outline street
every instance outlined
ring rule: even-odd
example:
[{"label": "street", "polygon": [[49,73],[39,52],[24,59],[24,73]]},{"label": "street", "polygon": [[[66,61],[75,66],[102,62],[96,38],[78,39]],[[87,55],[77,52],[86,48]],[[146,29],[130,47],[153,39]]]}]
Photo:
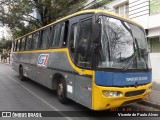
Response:
[{"label": "street", "polygon": [[[65,119],[69,120],[76,119],[82,119],[82,118],[68,116],[63,113],[60,112],[63,111],[82,111],[86,110],[88,111],[89,109],[82,106],[74,102],[72,102],[66,105],[61,104],[58,100],[56,96],[56,92],[49,89],[39,84],[32,81],[33,80],[20,81],[18,77],[18,73],[15,72],[11,67],[11,65],[0,63],[0,111],[59,111],[59,115],[60,114],[65,117],[59,117],[54,119]],[[115,109],[111,110],[114,111],[158,111],[158,109],[142,105],[138,103],[133,104]],[[93,118],[90,114],[88,115],[84,115],[83,119],[89,119],[95,120],[100,118]],[[104,112],[105,115],[105,113],[103,110],[102,113]]]}]

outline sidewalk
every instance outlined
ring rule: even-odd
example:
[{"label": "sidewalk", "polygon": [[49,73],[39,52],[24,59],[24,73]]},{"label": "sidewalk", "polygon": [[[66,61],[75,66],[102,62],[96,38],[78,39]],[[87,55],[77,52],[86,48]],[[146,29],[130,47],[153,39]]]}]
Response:
[{"label": "sidewalk", "polygon": [[153,107],[160,109],[160,84],[153,82],[152,90],[151,94],[149,98],[143,102],[140,102],[140,103]]}]

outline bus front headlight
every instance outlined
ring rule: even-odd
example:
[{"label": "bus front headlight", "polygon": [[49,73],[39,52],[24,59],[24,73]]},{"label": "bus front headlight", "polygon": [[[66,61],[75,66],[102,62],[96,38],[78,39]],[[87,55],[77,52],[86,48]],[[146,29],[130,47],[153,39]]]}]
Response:
[{"label": "bus front headlight", "polygon": [[108,91],[104,90],[103,92],[102,90],[103,95],[107,97],[117,97],[122,96],[122,92],[118,91]]}]

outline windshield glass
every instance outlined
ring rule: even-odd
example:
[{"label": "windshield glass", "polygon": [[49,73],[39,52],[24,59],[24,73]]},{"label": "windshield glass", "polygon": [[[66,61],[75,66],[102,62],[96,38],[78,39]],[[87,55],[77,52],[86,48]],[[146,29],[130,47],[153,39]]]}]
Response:
[{"label": "windshield glass", "polygon": [[98,63],[98,67],[101,68],[110,68],[129,69],[145,69],[151,66],[148,65],[148,58],[147,45],[145,37],[144,32],[142,29],[137,26],[114,18],[103,16],[102,17],[101,15],[100,20],[102,26],[101,43],[101,47],[99,48]]}]

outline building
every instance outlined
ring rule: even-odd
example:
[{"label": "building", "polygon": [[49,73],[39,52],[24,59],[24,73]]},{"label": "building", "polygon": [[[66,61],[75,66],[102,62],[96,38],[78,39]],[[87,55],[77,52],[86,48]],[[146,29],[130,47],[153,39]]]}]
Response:
[{"label": "building", "polygon": [[114,12],[123,16],[131,19],[142,25],[145,29],[147,37],[150,53],[151,58],[151,62],[153,71],[153,75],[152,77],[154,82],[156,82],[160,83],[160,0],[112,0],[114,1],[110,2],[101,8],[99,9],[105,9],[111,12]]}]

